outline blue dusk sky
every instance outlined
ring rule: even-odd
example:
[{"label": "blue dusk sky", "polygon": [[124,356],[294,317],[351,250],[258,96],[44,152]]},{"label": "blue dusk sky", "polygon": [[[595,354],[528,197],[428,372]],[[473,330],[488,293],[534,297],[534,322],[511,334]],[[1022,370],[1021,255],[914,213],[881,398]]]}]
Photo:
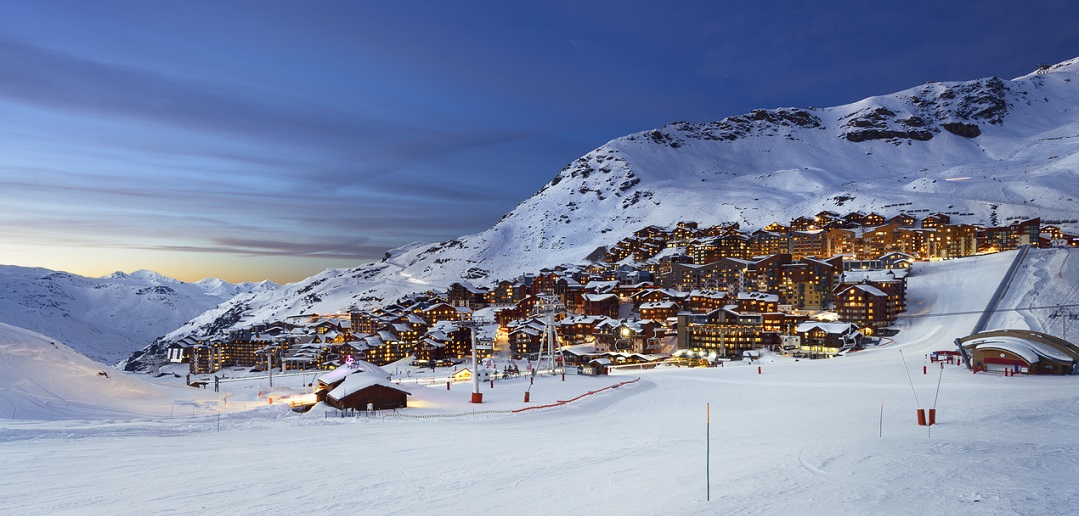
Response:
[{"label": "blue dusk sky", "polygon": [[91,276],[146,268],[187,281],[216,276],[231,281],[296,281],[330,267],[352,267],[378,259],[389,249],[415,241],[434,242],[482,231],[553,178],[564,165],[612,139],[679,120],[707,122],[761,108],[839,105],[935,81],[1017,76],[1079,55],[1079,4],[1074,0],[1046,1],[665,1],[312,1],[0,0],[0,264],[46,267]]}]

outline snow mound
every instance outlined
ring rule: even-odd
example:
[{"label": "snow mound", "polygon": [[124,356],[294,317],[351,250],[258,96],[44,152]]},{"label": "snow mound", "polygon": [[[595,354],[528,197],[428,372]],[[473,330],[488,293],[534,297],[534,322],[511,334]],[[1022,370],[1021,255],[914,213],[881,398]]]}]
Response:
[{"label": "snow mound", "polygon": [[168,415],[171,405],[168,396],[169,389],[127,375],[90,359],[72,349],[41,334],[6,324],[0,323],[0,413],[6,419],[26,419],[49,420],[130,416]]}]

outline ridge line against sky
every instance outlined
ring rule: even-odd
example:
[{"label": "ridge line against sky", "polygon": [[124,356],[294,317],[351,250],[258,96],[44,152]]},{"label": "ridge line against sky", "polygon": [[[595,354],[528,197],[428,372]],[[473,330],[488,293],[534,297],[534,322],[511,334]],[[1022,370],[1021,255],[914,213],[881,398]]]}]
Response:
[{"label": "ridge line against sky", "polygon": [[707,122],[761,108],[841,105],[935,81],[958,81],[993,76],[1009,79],[1079,55],[1079,3],[1071,1],[869,4],[864,2],[672,3],[636,2],[396,2],[385,5],[334,1],[274,2],[0,1],[0,114],[0,264],[43,267],[96,277],[117,270],[147,269],[188,281],[217,276],[230,281],[296,281],[330,267],[354,267],[380,258],[387,250],[416,241],[434,242],[482,231],[553,178],[565,164],[612,139],[679,120]]}]

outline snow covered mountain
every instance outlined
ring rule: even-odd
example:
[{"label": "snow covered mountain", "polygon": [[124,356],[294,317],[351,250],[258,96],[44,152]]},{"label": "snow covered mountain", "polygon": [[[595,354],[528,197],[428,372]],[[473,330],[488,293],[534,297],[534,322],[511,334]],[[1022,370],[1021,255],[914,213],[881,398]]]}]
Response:
[{"label": "snow covered mountain", "polygon": [[1011,80],[992,78],[963,82],[933,83],[837,107],[759,110],[711,123],[680,122],[615,139],[567,165],[554,179],[484,232],[434,244],[414,244],[390,251],[380,262],[351,269],[331,269],[302,281],[263,293],[238,296],[169,333],[168,339],[309,312],[326,313],[389,302],[406,293],[445,287],[464,278],[482,285],[547,266],[584,261],[589,255],[648,225],[668,226],[683,219],[707,225],[736,222],[747,230],[826,210],[876,212],[886,216],[919,210],[952,214],[952,222],[1003,225],[1014,219],[1040,217],[1075,232],[1079,198],[1079,58]]},{"label": "snow covered mountain", "polygon": [[0,322],[37,332],[63,342],[90,358],[106,363],[115,363],[181,324],[241,292],[267,291],[277,286],[271,282],[235,285],[214,279],[188,283],[148,271],[138,271],[128,274],[119,272],[100,278],[91,278],[40,268],[0,266]]}]

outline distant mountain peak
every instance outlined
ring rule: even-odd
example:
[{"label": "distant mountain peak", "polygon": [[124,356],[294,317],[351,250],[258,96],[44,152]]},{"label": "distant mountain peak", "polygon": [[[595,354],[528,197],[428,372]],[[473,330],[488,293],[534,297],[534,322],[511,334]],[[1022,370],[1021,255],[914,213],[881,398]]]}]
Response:
[{"label": "distant mountain peak", "polygon": [[145,270],[130,273],[116,272],[100,278],[90,278],[48,269],[0,266],[0,322],[45,334],[68,345],[93,359],[108,363],[115,363],[192,318],[237,295],[254,290],[235,286],[216,292]]}]

